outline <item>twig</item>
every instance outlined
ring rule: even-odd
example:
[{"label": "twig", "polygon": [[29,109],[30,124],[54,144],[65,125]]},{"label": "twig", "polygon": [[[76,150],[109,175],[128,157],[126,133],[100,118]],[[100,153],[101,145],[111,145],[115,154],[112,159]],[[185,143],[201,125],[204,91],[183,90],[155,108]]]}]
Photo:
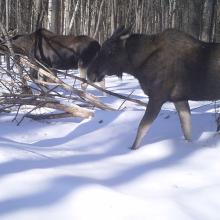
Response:
[{"label": "twig", "polygon": [[5,37],[6,41],[6,45],[8,48],[11,56],[14,58],[15,62],[16,65],[19,72],[19,75],[23,86],[21,87],[22,91],[29,90],[31,93],[31,89],[28,86],[27,82],[24,77],[23,74],[23,72],[21,66],[19,65],[19,61],[20,62],[18,57],[16,58],[18,59],[16,59],[14,51],[11,43],[9,39],[8,32],[7,34],[6,30],[1,22],[0,23],[0,27]]},{"label": "twig", "polygon": [[12,120],[13,123],[17,118],[19,111],[21,107],[21,105],[20,103],[15,116]]},{"label": "twig", "polygon": [[18,127],[23,120],[24,120],[25,116],[29,114],[35,110],[43,106],[43,104],[38,104],[40,105],[36,106],[28,112],[25,114],[23,116],[19,122],[18,121],[17,125]]},{"label": "twig", "polygon": [[119,107],[118,110],[120,110],[123,105],[133,93],[135,90],[134,90],[128,95],[127,99],[124,100]]},{"label": "twig", "polygon": [[15,105],[9,105],[11,106],[6,106],[1,108],[0,110],[0,114],[1,112],[10,113],[11,111],[6,109],[13,107]]}]

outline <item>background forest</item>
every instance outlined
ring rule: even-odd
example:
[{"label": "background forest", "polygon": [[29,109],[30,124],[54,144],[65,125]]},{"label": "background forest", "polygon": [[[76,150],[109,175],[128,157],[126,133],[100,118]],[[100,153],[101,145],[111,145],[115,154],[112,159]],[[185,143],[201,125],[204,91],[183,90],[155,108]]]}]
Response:
[{"label": "background forest", "polygon": [[152,33],[159,32],[167,28],[176,28],[187,32],[200,39],[207,41],[220,41],[220,11],[220,0],[126,0],[128,1],[120,0],[32,0],[28,1],[24,0],[0,0],[0,19],[9,31],[13,31],[17,34],[22,33],[29,33],[36,30],[37,28],[42,27],[49,29],[58,34],[75,34],[73,35],[85,34],[93,37],[102,42],[107,37],[113,32],[115,28],[122,24],[129,25],[133,25],[133,31],[138,32],[151,34]]}]

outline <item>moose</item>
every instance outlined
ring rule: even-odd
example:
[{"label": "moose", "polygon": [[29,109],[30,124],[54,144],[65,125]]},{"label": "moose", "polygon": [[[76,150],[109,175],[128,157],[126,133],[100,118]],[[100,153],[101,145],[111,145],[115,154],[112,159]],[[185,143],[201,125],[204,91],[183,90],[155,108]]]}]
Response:
[{"label": "moose", "polygon": [[[81,77],[86,78],[86,71],[89,64],[94,57],[100,49],[100,45],[97,41],[93,39],[88,36],[82,35],[77,36],[71,35],[57,35],[46,29],[42,28],[30,34],[18,35],[11,38],[11,42],[13,49],[15,53],[19,53],[27,56],[35,58],[42,63],[48,67],[51,68],[63,70],[75,69],[79,69]],[[5,43],[1,43],[1,50],[5,45]],[[86,84],[81,84],[82,88],[86,87]]]},{"label": "moose", "polygon": [[198,40],[183,32],[173,29],[167,29],[161,33],[152,35],[138,34],[132,34],[129,28],[123,26],[117,29],[110,38],[104,42],[98,54],[89,66],[87,74],[90,82],[101,81],[105,75],[114,75],[121,76],[123,72],[130,74],[137,78],[144,93],[149,96],[149,101],[143,117],[139,125],[136,137],[131,149],[138,149],[143,138],[160,111],[162,106],[166,102],[173,102],[178,113],[183,133],[186,140],[191,140],[191,114],[188,100],[194,100],[198,101],[209,100],[216,100],[220,99],[220,44],[216,43],[208,43]]}]

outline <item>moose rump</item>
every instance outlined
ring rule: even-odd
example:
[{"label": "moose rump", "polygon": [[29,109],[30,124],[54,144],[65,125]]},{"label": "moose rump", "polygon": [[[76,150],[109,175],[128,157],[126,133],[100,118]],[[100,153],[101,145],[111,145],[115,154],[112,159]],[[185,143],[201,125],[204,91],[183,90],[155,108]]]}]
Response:
[{"label": "moose rump", "polygon": [[152,35],[138,34],[130,34],[130,30],[120,26],[109,39],[104,42],[98,54],[88,68],[88,78],[92,81],[100,81],[106,75],[116,75],[120,76],[124,72],[128,73],[137,78],[143,91],[149,96],[149,101],[144,115],[139,125],[137,134],[131,149],[137,149],[140,145],[141,141],[160,111],[163,104],[168,101],[173,102],[175,106],[179,116],[184,136],[187,140],[191,140],[191,118],[188,100],[215,100],[220,99],[220,44],[214,43],[207,43],[200,41],[185,33],[174,29],[169,29],[159,34]]}]

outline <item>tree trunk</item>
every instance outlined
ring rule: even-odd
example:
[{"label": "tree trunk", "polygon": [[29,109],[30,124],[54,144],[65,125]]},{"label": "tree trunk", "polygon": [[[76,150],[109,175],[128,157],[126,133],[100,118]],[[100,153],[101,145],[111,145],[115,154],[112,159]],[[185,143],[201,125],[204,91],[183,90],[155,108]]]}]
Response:
[{"label": "tree trunk", "polygon": [[52,32],[57,33],[59,33],[59,11],[60,1],[58,0],[53,0],[52,3],[52,7],[51,22],[51,28]]},{"label": "tree trunk", "polygon": [[[6,30],[8,33],[9,27],[9,1],[11,0],[6,0],[6,6],[5,4],[6,10]],[[9,72],[10,68],[10,59],[8,55],[6,55],[6,61],[7,69]]]},{"label": "tree trunk", "polygon": [[201,39],[208,42],[213,40],[213,36],[214,18],[214,14],[215,10],[216,0],[205,0],[204,5],[203,13],[202,26]]},{"label": "tree trunk", "polygon": [[72,26],[73,28],[73,23],[76,17],[77,12],[79,8],[79,4],[80,2],[81,1],[77,0],[77,3],[76,3],[74,11],[71,19],[69,24],[67,33],[70,34],[71,32]]},{"label": "tree trunk", "polygon": [[95,40],[98,36],[98,33],[101,20],[102,12],[102,10],[104,3],[105,0],[102,0],[100,6],[98,13],[98,20],[97,20],[95,32],[94,32],[93,37]]},{"label": "tree trunk", "polygon": [[66,0],[64,3],[64,25],[63,34],[67,34],[69,31],[70,16],[70,4],[69,0]]}]

